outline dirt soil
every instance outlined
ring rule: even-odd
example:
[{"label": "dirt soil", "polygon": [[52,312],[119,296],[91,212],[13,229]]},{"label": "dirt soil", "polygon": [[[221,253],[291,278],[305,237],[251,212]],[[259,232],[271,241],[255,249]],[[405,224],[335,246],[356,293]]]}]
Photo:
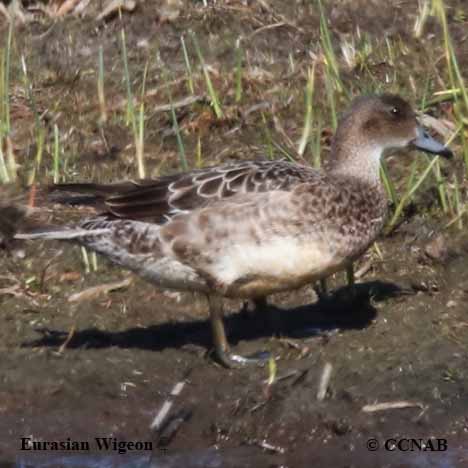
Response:
[{"label": "dirt soil", "polygon": [[[468,238],[464,230],[444,227],[449,220],[437,207],[435,185],[423,187],[397,230],[379,239],[379,256],[374,248],[355,266],[363,271],[353,298],[341,273],[332,279],[329,298],[318,300],[312,287],[268,298],[276,307],[251,312],[240,302],[226,300],[226,326],[233,349],[240,354],[268,349],[277,359],[276,382],[268,385],[269,368],[249,367],[227,371],[213,362],[207,306],[203,298],[187,294],[161,291],[99,258],[98,272],[85,273],[81,249],[58,243],[17,244],[12,252],[0,253],[0,461],[18,466],[287,467],[468,467]],[[148,89],[145,152],[149,176],[178,170],[179,161],[170,112],[151,110],[169,101],[162,77],[166,69],[175,102],[188,96],[180,35],[194,29],[224,105],[225,118],[217,122],[208,103],[202,73],[195,76],[196,103],[176,109],[190,166],[259,157],[265,152],[266,127],[280,140],[298,141],[303,123],[303,92],[311,57],[319,48],[319,15],[312,2],[256,2],[240,1],[196,2],[141,2],[135,11],[99,24],[93,19],[68,16],[56,22],[42,17],[21,27],[15,34],[12,88],[12,137],[19,162],[26,169],[37,152],[33,111],[24,91],[19,56],[25,56],[38,110],[46,129],[45,164],[39,175],[49,182],[54,123],[59,127],[64,155],[63,172],[67,180],[115,180],[135,176],[132,130],[125,125],[125,88],[120,43],[121,26],[125,26],[129,61],[136,95],[149,57]],[[392,89],[410,95],[412,83],[423,89],[429,66],[437,63],[443,73],[440,31],[434,19],[429,19],[423,39],[413,39],[412,29],[417,13],[417,1],[324,1],[337,49],[339,40],[355,35],[357,27],[375,46],[367,67],[349,70],[342,64],[344,80],[352,95],[372,88],[385,89],[384,75],[398,73]],[[152,451],[136,450],[123,455],[113,450],[83,452],[21,451],[21,437],[42,441],[88,441],[95,450],[95,437],[152,442]],[[462,0],[447,2],[448,17],[463,74],[468,77],[467,4]],[[388,439],[446,439],[448,451],[385,450],[384,443]],[[107,102],[112,117],[101,126],[96,91],[98,46],[104,50]],[[236,104],[234,97],[235,39],[244,36],[246,78],[243,102]],[[156,433],[149,427],[177,382],[186,382],[170,413],[169,426]],[[68,301],[73,293],[132,277],[131,285],[87,300]],[[331,133],[323,74],[318,77],[318,103],[323,111],[323,143],[325,158]],[[407,45],[392,65],[379,59],[382,31],[395,43]],[[325,399],[316,398],[325,363],[333,366]],[[400,165],[390,160],[391,173],[399,185],[415,155]],[[366,405],[402,402],[404,407],[365,412]],[[462,170],[457,162],[443,168],[448,174]],[[371,452],[368,445],[371,438],[378,440],[379,449]],[[433,112],[447,117],[449,110],[441,105]],[[196,156],[199,139],[204,153],[202,161]],[[381,85],[369,79],[368,69]]]}]

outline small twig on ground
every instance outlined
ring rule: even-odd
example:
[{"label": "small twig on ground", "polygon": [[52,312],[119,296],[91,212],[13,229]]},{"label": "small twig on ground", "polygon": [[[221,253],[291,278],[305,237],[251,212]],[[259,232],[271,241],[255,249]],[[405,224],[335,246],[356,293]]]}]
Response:
[{"label": "small twig on ground", "polygon": [[195,95],[193,96],[188,96],[172,103],[155,106],[152,110],[152,114],[160,112],[166,112],[172,109],[176,109],[188,106],[196,102],[202,101],[206,99],[206,95]]},{"label": "small twig on ground", "polygon": [[81,0],[65,0],[56,11],[55,13],[55,17],[62,17],[64,16],[76,7],[77,5]]},{"label": "small twig on ground", "polygon": [[260,440],[253,440],[252,442],[251,440],[251,445],[254,445],[259,447],[267,451],[275,453],[284,454],[286,450],[282,447],[273,445],[264,440],[258,441]]},{"label": "small twig on ground", "polygon": [[183,423],[189,420],[192,415],[192,411],[189,409],[183,409],[175,415],[171,419],[161,432],[158,443],[158,447],[167,447]]},{"label": "small twig on ground", "polygon": [[367,260],[354,274],[355,279],[361,279],[372,267],[373,263],[373,259],[371,258]]},{"label": "small twig on ground", "polygon": [[243,118],[246,119],[251,113],[265,111],[269,111],[271,108],[271,103],[266,101],[264,101],[253,105],[244,111],[242,113]]},{"label": "small twig on ground", "polygon": [[111,0],[104,8],[103,10],[96,18],[97,21],[101,21],[106,19],[112,15],[118,12],[118,10],[123,10],[131,12],[135,9],[136,5],[136,0]]},{"label": "small twig on ground", "polygon": [[250,413],[252,413],[258,410],[266,405],[267,401],[268,400],[264,400],[256,404],[251,408],[249,410]]},{"label": "small twig on ground", "polygon": [[0,288],[0,296],[5,295],[10,295],[16,297],[22,297],[26,295],[21,291],[20,285],[16,285],[4,288]]},{"label": "small twig on ground", "polygon": [[417,422],[424,416],[427,411],[429,407],[428,406],[424,406],[420,412],[412,419],[412,422],[415,423]]},{"label": "small twig on ground", "polygon": [[110,292],[115,290],[120,289],[127,287],[132,283],[133,279],[131,278],[127,278],[123,280],[116,282],[104,284],[98,286],[92,287],[77,293],[73,294],[69,297],[68,302],[79,302],[92,299],[102,294],[106,294]]},{"label": "small twig on ground", "polygon": [[423,403],[402,400],[402,401],[385,402],[381,403],[366,405],[361,408],[363,412],[371,413],[375,412],[388,410],[393,409],[400,409],[416,407],[423,409],[424,407]]},{"label": "small twig on ground", "polygon": [[164,402],[160,410],[155,417],[152,422],[150,426],[150,430],[156,430],[156,431],[160,430],[167,417],[168,414],[172,407],[174,403],[174,399],[181,393],[186,383],[185,381],[180,381],[175,384],[168,397]]},{"label": "small twig on ground", "polygon": [[284,26],[289,26],[287,23],[283,22],[279,22],[277,23],[271,24],[263,26],[255,30],[249,35],[248,34],[247,39],[252,39],[252,37],[266,30],[268,30]]},{"label": "small twig on ground", "polygon": [[[177,109],[184,107],[189,106],[197,102],[201,102],[206,99],[206,95],[196,95],[194,96],[188,96],[172,103],[172,108]],[[123,108],[127,105],[128,101],[127,99],[121,99],[115,103],[108,106],[108,111],[114,111]],[[149,118],[155,114],[161,112],[169,112],[171,109],[171,103],[167,104],[163,104],[152,108],[151,116]],[[160,92],[162,88],[156,88],[145,93],[144,97],[145,99],[153,96]],[[136,98],[133,101],[134,105],[140,104]]]},{"label": "small twig on ground", "polygon": [[317,395],[317,400],[319,401],[323,401],[326,395],[328,388],[330,380],[333,367],[332,367],[331,363],[327,362],[324,366],[320,380]]}]

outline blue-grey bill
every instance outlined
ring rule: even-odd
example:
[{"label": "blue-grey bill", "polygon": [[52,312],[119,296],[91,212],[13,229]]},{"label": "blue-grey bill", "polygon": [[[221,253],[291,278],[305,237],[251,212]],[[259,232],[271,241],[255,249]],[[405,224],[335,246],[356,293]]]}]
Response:
[{"label": "blue-grey bill", "polygon": [[453,157],[452,151],[447,147],[433,138],[422,128],[418,126],[418,136],[411,142],[414,147],[422,151],[433,154],[437,154],[447,158]]}]

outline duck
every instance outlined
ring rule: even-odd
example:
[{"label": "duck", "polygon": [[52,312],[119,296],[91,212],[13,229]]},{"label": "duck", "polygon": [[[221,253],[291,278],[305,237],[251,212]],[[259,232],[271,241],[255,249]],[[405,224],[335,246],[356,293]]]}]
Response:
[{"label": "duck", "polygon": [[94,207],[97,213],[72,224],[47,225],[16,232],[13,237],[22,240],[51,239],[75,242],[108,258],[114,263],[132,271],[160,288],[200,293],[207,297],[216,360],[228,368],[258,361],[231,353],[223,322],[223,298],[258,300],[277,292],[294,290],[312,282],[319,281],[340,270],[346,269],[369,248],[383,229],[387,213],[388,199],[380,178],[380,160],[388,153],[407,148],[413,148],[434,155],[451,158],[451,150],[428,134],[421,126],[409,103],[398,95],[384,94],[356,97],[341,118],[331,145],[330,163],[325,171],[285,160],[255,160],[208,167],[150,179],[103,184],[91,183],[67,183],[50,186],[49,196],[54,203]]}]

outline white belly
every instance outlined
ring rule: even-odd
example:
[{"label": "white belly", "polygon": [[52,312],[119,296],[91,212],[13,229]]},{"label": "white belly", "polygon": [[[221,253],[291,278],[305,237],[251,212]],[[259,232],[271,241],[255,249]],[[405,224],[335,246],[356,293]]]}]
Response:
[{"label": "white belly", "polygon": [[299,278],[313,277],[334,267],[337,262],[327,242],[305,242],[295,238],[281,238],[259,246],[251,243],[241,243],[228,247],[210,268],[210,274],[219,282],[227,286],[243,278],[254,277],[273,278],[286,284],[291,283],[296,283]]}]

